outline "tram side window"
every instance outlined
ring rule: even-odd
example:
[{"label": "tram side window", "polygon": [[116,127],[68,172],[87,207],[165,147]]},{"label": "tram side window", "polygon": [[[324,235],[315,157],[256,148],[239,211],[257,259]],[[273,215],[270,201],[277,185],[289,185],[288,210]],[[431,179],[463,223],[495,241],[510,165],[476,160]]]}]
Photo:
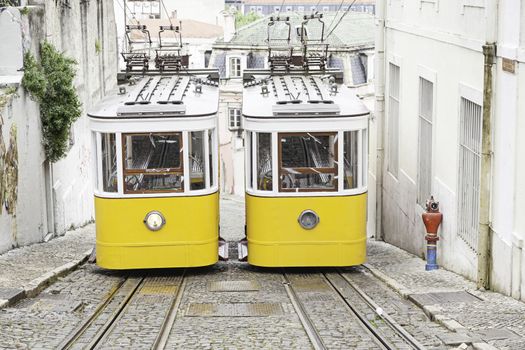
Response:
[{"label": "tram side window", "polygon": [[190,166],[190,190],[200,190],[205,188],[205,159],[204,136],[204,131],[190,132],[189,164]]},{"label": "tram side window", "polygon": [[102,171],[102,190],[105,192],[117,192],[118,188],[117,186],[118,182],[117,171],[116,142],[115,134],[103,133],[101,135]]},{"label": "tram side window", "polygon": [[213,134],[214,136],[214,131],[212,130],[208,130],[207,135],[208,133],[208,152],[210,179],[210,187],[214,187],[214,173],[213,171],[214,163],[213,161],[215,152],[214,147],[214,139]]},{"label": "tram side window", "polygon": [[320,191],[337,191],[337,133],[294,133],[292,134],[279,134],[279,162],[280,166],[279,173],[279,190],[283,192]]},{"label": "tram side window", "polygon": [[273,186],[272,181],[272,152],[271,141],[272,137],[271,133],[258,133],[257,136],[257,189],[263,191],[271,191]]},{"label": "tram side window", "polygon": [[248,150],[247,155],[247,165],[246,170],[247,168],[246,175],[247,173],[246,182],[246,188],[251,189],[253,188],[253,143],[252,141],[254,133],[252,132],[247,132],[246,134],[247,150]]},{"label": "tram side window", "polygon": [[358,178],[359,174],[358,169],[358,135],[359,131],[348,131],[344,133],[344,189],[352,189],[358,187]]},{"label": "tram side window", "polygon": [[124,187],[125,193],[142,193],[175,192],[183,190],[183,172],[182,149],[182,133],[158,133],[136,134],[123,134],[123,141],[124,169]]}]

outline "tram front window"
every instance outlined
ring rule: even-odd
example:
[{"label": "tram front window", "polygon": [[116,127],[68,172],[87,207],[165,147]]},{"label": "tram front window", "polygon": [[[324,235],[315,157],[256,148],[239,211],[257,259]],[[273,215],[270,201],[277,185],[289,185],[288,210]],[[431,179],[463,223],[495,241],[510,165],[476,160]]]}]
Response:
[{"label": "tram front window", "polygon": [[124,172],[124,187],[125,193],[171,192],[183,191],[182,137],[182,133],[159,133],[137,134],[123,134]]},{"label": "tram front window", "polygon": [[280,166],[279,171],[279,190],[283,192],[333,191],[337,191],[337,133],[294,133],[292,134],[279,134],[280,157],[279,162]]}]

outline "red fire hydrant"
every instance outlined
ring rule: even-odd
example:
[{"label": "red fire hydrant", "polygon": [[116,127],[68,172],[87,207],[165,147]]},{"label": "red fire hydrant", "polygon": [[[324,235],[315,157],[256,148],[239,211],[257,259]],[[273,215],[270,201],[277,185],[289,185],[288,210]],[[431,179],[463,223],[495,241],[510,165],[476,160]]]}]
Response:
[{"label": "red fire hydrant", "polygon": [[427,233],[425,237],[427,244],[427,263],[425,267],[426,271],[438,269],[439,267],[436,260],[437,258],[437,242],[439,238],[437,234],[438,229],[442,221],[443,215],[439,210],[439,203],[434,200],[432,195],[429,200],[426,201],[426,211],[422,215],[423,222],[426,228]]}]

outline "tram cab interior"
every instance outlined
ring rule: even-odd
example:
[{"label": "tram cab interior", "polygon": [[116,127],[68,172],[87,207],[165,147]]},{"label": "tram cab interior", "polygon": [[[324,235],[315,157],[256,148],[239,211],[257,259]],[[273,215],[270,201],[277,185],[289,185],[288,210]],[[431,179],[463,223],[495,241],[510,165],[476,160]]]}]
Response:
[{"label": "tram cab interior", "polygon": [[88,112],[93,140],[95,172],[95,201],[97,265],[111,269],[159,268],[203,266],[214,264],[218,259],[219,231],[218,158],[217,116],[219,95],[218,88],[218,72],[213,70],[186,70],[178,72],[150,72],[146,74],[130,74],[129,84],[121,85],[117,93],[109,97],[93,110]]},{"label": "tram cab interior", "polygon": [[271,267],[304,266],[349,266],[364,263],[366,254],[368,120],[369,112],[360,100],[342,82],[342,71],[298,69],[278,70],[247,70],[244,74],[243,107],[242,111],[246,140],[246,239],[239,243],[239,258],[253,265]]}]

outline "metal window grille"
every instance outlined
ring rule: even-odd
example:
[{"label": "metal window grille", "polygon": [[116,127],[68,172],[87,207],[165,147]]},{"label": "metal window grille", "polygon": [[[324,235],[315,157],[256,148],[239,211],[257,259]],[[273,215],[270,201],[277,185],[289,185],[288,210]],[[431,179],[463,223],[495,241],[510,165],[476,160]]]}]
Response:
[{"label": "metal window grille", "polygon": [[458,205],[458,235],[475,251],[477,251],[479,222],[479,203],[480,181],[481,149],[482,117],[482,107],[475,103],[462,97],[461,99],[460,120],[459,161]]},{"label": "metal window grille", "polygon": [[229,111],[229,129],[232,130],[239,130],[241,127],[241,110],[238,108],[230,108]]},{"label": "metal window grille", "polygon": [[387,169],[394,177],[398,178],[399,158],[399,107],[400,85],[400,68],[390,62],[389,67],[389,75],[390,79],[389,84],[389,102],[388,125],[388,158]]},{"label": "metal window grille", "polygon": [[418,152],[418,184],[417,203],[424,207],[431,194],[432,178],[432,133],[433,111],[433,83],[423,78],[420,78],[419,83],[419,129]]},{"label": "metal window grille", "polygon": [[229,61],[230,66],[229,73],[230,77],[240,77],[241,75],[241,62],[240,58],[236,57],[232,57]]}]

